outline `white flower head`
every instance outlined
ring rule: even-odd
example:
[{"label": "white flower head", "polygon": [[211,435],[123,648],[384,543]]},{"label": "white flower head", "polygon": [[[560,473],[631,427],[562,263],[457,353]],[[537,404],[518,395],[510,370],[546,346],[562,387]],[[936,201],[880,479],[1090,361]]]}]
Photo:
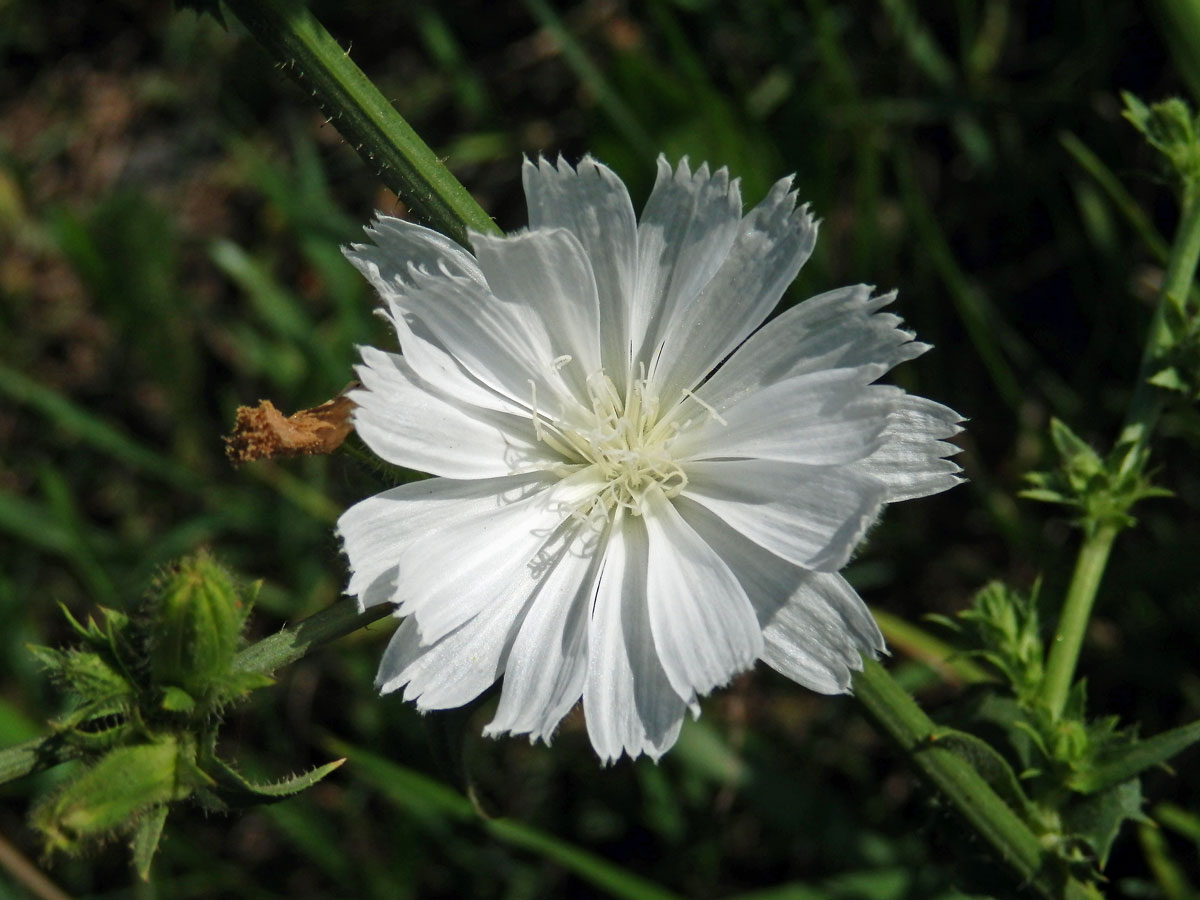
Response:
[{"label": "white flower head", "polygon": [[602,760],[663,754],[676,740],[686,710],[759,659],[816,692],[847,692],[862,655],[882,652],[883,638],[861,599],[838,573],[886,503],[937,493],[960,481],[947,438],[959,431],[960,416],[946,407],[876,382],[887,370],[928,350],[883,309],[893,298],[859,285],[813,297],[763,324],[813,249],[818,226],[783,179],[745,216],[738,183],[723,170],[672,168],[660,156],[656,183],[639,221],[625,186],[608,168],[587,157],[577,166],[526,161],[523,172],[530,228],[504,237],[472,234],[473,255],[434,231],[384,216],[346,254],[379,291],[403,353],[363,347],[355,422],[360,437],[383,460],[438,476],[382,492],[348,509],[337,525],[352,572],[348,589],[362,608],[390,602],[403,620],[382,659],[376,685],[430,710],[465,705],[503,676],[500,704],[485,734],[522,733],[545,741],[581,697],[591,742]]}]

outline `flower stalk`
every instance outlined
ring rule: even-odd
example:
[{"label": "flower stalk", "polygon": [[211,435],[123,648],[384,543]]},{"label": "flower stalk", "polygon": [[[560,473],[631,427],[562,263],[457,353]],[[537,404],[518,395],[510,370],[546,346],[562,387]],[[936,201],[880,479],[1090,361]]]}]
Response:
[{"label": "flower stalk", "polygon": [[[228,7],[290,75],[305,86],[368,165],[422,218],[464,246],[470,230],[495,234],[495,224],[299,0],[225,0]],[[858,698],[873,718],[1021,879],[1045,896],[1084,900],[1097,894],[1062,871],[1032,829],[1007,805],[968,761],[949,747],[938,746],[938,729],[879,663],[866,659],[864,671],[853,679]],[[352,631],[367,626],[391,611],[385,604],[362,613],[348,600],[239,652],[233,666],[244,672],[271,672]],[[1085,542],[1069,598],[1060,631],[1062,638],[1051,653],[1051,665],[1066,674],[1058,678],[1070,684],[1082,635],[1117,528],[1100,529]],[[1185,205],[1185,214],[1163,291],[1163,303],[1186,296],[1200,253],[1200,211],[1193,201]],[[53,736],[0,751],[0,783],[69,759],[70,752]],[[1144,443],[1158,413],[1159,403],[1142,379],[1121,440]],[[1151,343],[1164,329],[1156,326]],[[1158,358],[1148,346],[1147,359]]]},{"label": "flower stalk", "polygon": [[278,66],[311,93],[320,108],[369,167],[423,220],[464,246],[469,230],[487,233],[499,231],[494,222],[370,80],[351,60],[347,49],[343,49],[300,0],[227,0],[225,5],[274,58]]}]

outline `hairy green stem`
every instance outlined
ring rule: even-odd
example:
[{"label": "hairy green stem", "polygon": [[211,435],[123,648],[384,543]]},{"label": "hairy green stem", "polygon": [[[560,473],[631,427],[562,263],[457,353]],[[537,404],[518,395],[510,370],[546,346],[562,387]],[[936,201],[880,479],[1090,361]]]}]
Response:
[{"label": "hairy green stem", "polygon": [[47,769],[77,757],[78,753],[55,735],[32,739],[0,751],[0,785],[29,774]]},{"label": "hairy green stem", "polygon": [[1045,702],[1056,719],[1061,713],[1069,693],[1084,635],[1102,576],[1119,527],[1110,523],[1100,527],[1086,537],[1081,547],[1049,653],[1042,693]]},{"label": "hairy green stem", "polygon": [[322,646],[369,625],[390,614],[394,608],[391,604],[381,604],[359,613],[356,602],[344,599],[293,626],[286,626],[276,634],[259,641],[243,650],[235,657],[234,666],[238,670],[269,674],[303,657]]},{"label": "hairy green stem", "polygon": [[854,695],[874,720],[901,748],[916,766],[942,793],[969,824],[990,846],[1021,882],[1035,888],[1042,896],[1056,900],[1083,900],[1097,896],[1090,888],[1071,878],[1030,827],[1000,797],[969,762],[952,749],[938,744],[938,728],[877,661],[864,660],[864,670],[854,676]]},{"label": "hairy green stem", "polygon": [[349,59],[349,51],[343,49],[300,0],[226,0],[225,4],[276,61],[279,66],[311,94],[343,136],[388,187],[397,193],[417,216],[461,244],[467,245],[470,229],[486,233],[499,231],[494,222],[360,69]]},{"label": "hairy green stem", "polygon": [[[242,671],[270,674],[319,648],[352,632],[368,626],[389,614],[393,608],[389,603],[374,607],[360,614],[354,601],[344,600],[292,626],[287,626],[280,631],[242,650],[235,659],[234,667]],[[31,740],[0,751],[0,784],[46,769],[75,758],[79,755],[77,749],[64,742],[55,734]]]}]

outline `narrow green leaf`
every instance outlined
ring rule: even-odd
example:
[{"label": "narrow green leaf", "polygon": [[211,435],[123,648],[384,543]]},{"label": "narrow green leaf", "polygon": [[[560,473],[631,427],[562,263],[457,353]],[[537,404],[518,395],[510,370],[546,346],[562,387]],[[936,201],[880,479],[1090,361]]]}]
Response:
[{"label": "narrow green leaf", "polygon": [[343,764],[345,759],[338,759],[305,772],[273,782],[259,783],[251,782],[224,761],[214,758],[209,761],[212,771],[207,773],[217,781],[219,797],[232,806],[247,806],[280,801],[314,785]]},{"label": "narrow green leaf", "polygon": [[116,427],[102,420],[55,391],[6,366],[0,365],[0,394],[35,410],[76,439],[135,469],[181,487],[192,488],[198,485],[196,477],[183,467],[132,439]]},{"label": "narrow green leaf", "polygon": [[1189,881],[1183,869],[1172,856],[1170,848],[1162,831],[1152,822],[1147,822],[1140,825],[1138,831],[1146,863],[1152,872],[1165,900],[1194,900],[1200,893]]},{"label": "narrow green leaf", "polygon": [[584,86],[594,97],[623,139],[641,155],[647,158],[652,157],[658,148],[631,108],[609,82],[602,71],[592,62],[584,48],[574,38],[561,19],[546,0],[525,0],[525,6],[558,45],[564,59]]},{"label": "narrow green leaf", "polygon": [[1170,829],[1195,843],[1198,852],[1200,852],[1200,815],[1170,803],[1161,803],[1154,808],[1153,817],[1165,827]]},{"label": "narrow green leaf", "polygon": [[1087,794],[1102,791],[1127,780],[1153,766],[1163,763],[1200,739],[1200,720],[1191,723],[1146,739],[1137,740],[1111,756],[1100,760],[1094,765],[1075,774],[1068,783],[1072,789]]}]

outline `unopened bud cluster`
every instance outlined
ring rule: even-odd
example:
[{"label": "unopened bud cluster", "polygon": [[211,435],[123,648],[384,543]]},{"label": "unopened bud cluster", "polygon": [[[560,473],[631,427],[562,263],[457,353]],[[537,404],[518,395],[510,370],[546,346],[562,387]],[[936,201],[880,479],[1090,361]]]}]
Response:
[{"label": "unopened bud cluster", "polygon": [[222,711],[231,703],[272,682],[266,674],[238,669],[237,656],[256,589],[242,586],[208,554],[201,553],[168,566],[136,608],[128,613],[102,608],[102,624],[89,617],[85,626],[66,613],[80,644],[72,649],[30,648],[67,696],[68,711],[51,723],[59,739],[82,759],[75,774],[37,804],[31,815],[33,826],[44,836],[48,849],[74,852],[113,836],[129,837],[138,874],[146,878],[171,804],[185,799],[211,810],[275,800],[309,786],[337,766],[337,762],[278,784],[253,785],[214,754]]}]

